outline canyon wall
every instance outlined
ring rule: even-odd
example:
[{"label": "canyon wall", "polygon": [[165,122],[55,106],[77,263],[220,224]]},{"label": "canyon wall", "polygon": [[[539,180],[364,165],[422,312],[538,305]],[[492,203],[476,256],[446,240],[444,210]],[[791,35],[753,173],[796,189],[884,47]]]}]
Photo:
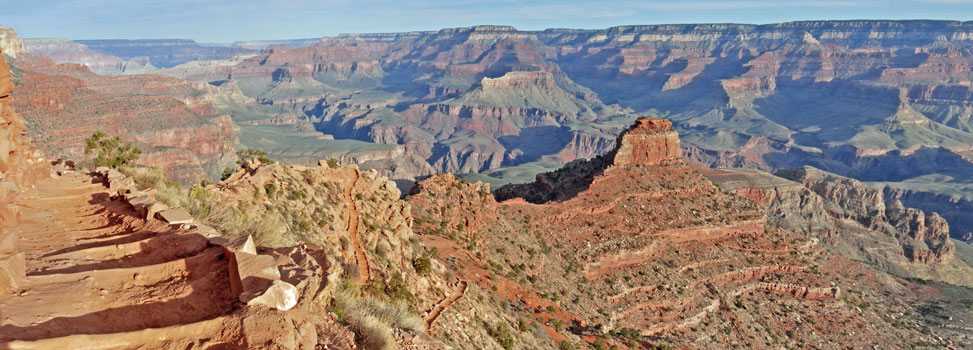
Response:
[{"label": "canyon wall", "polygon": [[14,61],[18,74],[15,83],[20,87],[14,104],[28,121],[28,132],[47,153],[56,157],[83,159],[84,139],[97,130],[133,141],[144,151],[138,164],[160,168],[173,180],[182,183],[191,183],[206,179],[214,179],[226,165],[233,161],[236,140],[235,127],[229,116],[220,114],[205,97],[211,89],[176,78],[161,76],[138,76],[110,77],[94,74],[85,66],[73,64],[54,64],[49,58],[24,55]]},{"label": "canyon wall", "polygon": [[[229,53],[185,41],[113,41],[85,42],[85,50],[127,61],[169,50],[177,60],[198,60],[195,66],[157,70],[215,86],[233,86],[253,101],[243,106],[223,106],[222,112],[245,122],[291,114],[296,124],[311,126],[323,136],[405,146],[410,157],[428,164],[398,171],[401,180],[413,180],[437,172],[483,172],[501,168],[559,165],[609,152],[617,135],[640,115],[662,115],[683,135],[682,149],[688,158],[715,167],[744,167],[769,170],[807,165],[864,181],[884,181],[893,189],[909,189],[911,197],[969,195],[967,175],[973,168],[968,152],[973,136],[970,120],[973,23],[942,21],[808,21],[761,25],[707,24],[624,26],[591,30],[557,29],[525,32],[509,26],[481,26],[422,32],[339,35],[290,45],[267,44],[265,52],[237,52],[236,61],[225,59]],[[971,233],[973,226],[959,215],[968,205],[943,213],[957,237]],[[263,128],[251,133],[282,152],[290,148],[276,140],[285,128]],[[63,50],[47,50],[52,57],[75,50],[62,42]],[[939,208],[906,200],[908,204],[930,212]],[[929,184],[929,178],[949,178],[938,184]],[[118,65],[118,61],[105,57],[105,65]],[[321,158],[328,158],[327,151],[313,150]]]},{"label": "canyon wall", "polygon": [[20,193],[50,176],[49,168],[50,164],[41,152],[35,148],[27,134],[24,119],[13,109],[14,87],[9,68],[4,57],[6,46],[0,44],[0,120],[2,124],[0,128],[0,294],[18,291],[26,277],[25,257],[19,246],[18,232],[15,228],[19,225],[20,210],[16,203]]},{"label": "canyon wall", "polygon": [[882,190],[869,187],[856,180],[827,173],[811,167],[777,170],[776,175],[799,183],[836,205],[840,210],[832,210],[831,214],[840,219],[848,219],[859,223],[868,229],[882,232],[897,239],[902,246],[904,255],[910,262],[920,264],[937,264],[952,258],[956,247],[949,239],[949,227],[946,221],[936,213],[927,213],[917,209],[904,207],[898,199],[886,200]]}]

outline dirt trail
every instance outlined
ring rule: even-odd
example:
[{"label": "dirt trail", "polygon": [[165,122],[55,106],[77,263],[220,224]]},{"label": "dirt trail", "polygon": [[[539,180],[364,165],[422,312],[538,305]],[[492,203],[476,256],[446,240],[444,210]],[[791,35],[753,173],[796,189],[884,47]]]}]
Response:
[{"label": "dirt trail", "polygon": [[622,201],[634,198],[645,200],[656,199],[673,196],[684,196],[701,192],[702,188],[690,188],[678,190],[667,190],[659,192],[653,192],[633,193],[618,197],[606,204],[596,207],[587,207],[573,208],[565,211],[551,218],[555,222],[560,222],[581,215],[597,215],[606,213],[619,205]]},{"label": "dirt trail", "polygon": [[346,201],[349,203],[351,211],[348,221],[348,230],[351,237],[356,256],[359,273],[359,285],[364,285],[370,278],[370,270],[367,255],[365,251],[362,247],[358,235],[360,214],[357,208],[357,205],[353,196],[354,187],[361,175],[355,170],[355,178],[347,188],[345,192]]},{"label": "dirt trail", "polygon": [[[141,220],[127,204],[119,200],[110,200],[103,186],[92,182],[91,176],[71,173],[43,182],[20,199],[22,218],[20,225],[13,229],[20,237],[21,246],[26,253],[27,281],[23,290],[11,295],[0,296],[0,348],[63,346],[81,337],[86,339],[101,335],[125,333],[134,337],[152,329],[214,323],[232,310],[227,267],[221,248],[209,246],[206,238],[192,231],[174,229],[161,222]],[[138,341],[129,338],[131,347],[166,338],[145,337]]]},{"label": "dirt trail", "polygon": [[444,311],[450,306],[464,296],[468,285],[466,281],[461,281],[458,289],[451,295],[437,304],[429,314],[425,320],[427,333],[431,335],[434,334],[434,322],[440,315]]}]

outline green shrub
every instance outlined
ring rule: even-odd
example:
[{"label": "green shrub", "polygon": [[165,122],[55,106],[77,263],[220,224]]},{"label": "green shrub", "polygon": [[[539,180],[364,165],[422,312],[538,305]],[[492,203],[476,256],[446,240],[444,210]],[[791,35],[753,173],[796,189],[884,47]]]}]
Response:
[{"label": "green shrub", "polygon": [[85,139],[85,147],[84,154],[87,155],[93,152],[97,152],[97,156],[93,161],[96,167],[104,166],[112,168],[117,168],[134,165],[134,163],[139,157],[142,152],[140,148],[134,147],[131,141],[123,142],[119,136],[111,137],[101,131],[97,131],[89,137]]},{"label": "green shrub", "polygon": [[338,166],[338,162],[336,159],[332,158],[331,158],[327,160],[327,165],[331,168],[337,168]]},{"label": "green shrub", "polygon": [[274,183],[268,183],[264,185],[264,188],[266,192],[269,199],[275,199],[277,192],[278,188],[277,187]]},{"label": "green shrub", "polygon": [[597,350],[606,350],[607,348],[607,344],[605,339],[600,337],[598,338],[597,338],[593,344],[593,347]]},{"label": "green shrub", "polygon": [[496,326],[489,330],[490,335],[498,342],[503,348],[508,350],[512,348],[514,344],[514,340],[510,326],[505,323],[500,322]]},{"label": "green shrub", "polygon": [[529,328],[529,324],[527,319],[523,318],[522,318],[518,320],[518,329],[522,332],[526,332]]},{"label": "green shrub", "polygon": [[574,345],[570,342],[566,340],[563,340],[558,343],[558,349],[561,350],[573,350],[575,349]]},{"label": "green shrub", "polygon": [[424,252],[412,262],[415,269],[418,274],[423,276],[428,275],[431,271],[431,258],[429,252]]},{"label": "green shrub", "polygon": [[268,158],[266,152],[256,149],[249,148],[239,151],[235,153],[238,156],[237,165],[240,166],[254,159],[258,160],[260,162],[265,164],[269,163],[273,163],[274,161]]},{"label": "green shrub", "polygon": [[236,172],[236,169],[228,167],[224,169],[221,174],[221,181],[224,180],[225,180],[231,176]]}]

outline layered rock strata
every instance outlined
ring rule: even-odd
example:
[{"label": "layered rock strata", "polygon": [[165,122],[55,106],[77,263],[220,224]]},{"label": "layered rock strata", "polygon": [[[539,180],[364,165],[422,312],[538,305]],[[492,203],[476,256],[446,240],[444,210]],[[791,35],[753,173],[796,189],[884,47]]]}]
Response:
[{"label": "layered rock strata", "polygon": [[0,45],[0,123],[0,196],[0,294],[9,293],[20,289],[26,276],[25,258],[19,244],[17,233],[10,230],[19,224],[20,212],[16,202],[21,192],[28,189],[49,176],[49,163],[41,152],[36,149],[27,135],[24,119],[14,111],[12,104],[14,88],[9,68],[3,56],[3,47]]},{"label": "layered rock strata", "polygon": [[777,170],[776,175],[800,183],[823,198],[836,205],[829,213],[837,218],[852,220],[871,230],[882,232],[897,239],[902,246],[904,255],[913,263],[922,264],[937,264],[951,259],[956,248],[949,238],[949,227],[946,221],[936,213],[926,213],[921,210],[904,207],[898,199],[886,200],[882,190],[869,187],[859,181],[827,173],[811,167]]}]

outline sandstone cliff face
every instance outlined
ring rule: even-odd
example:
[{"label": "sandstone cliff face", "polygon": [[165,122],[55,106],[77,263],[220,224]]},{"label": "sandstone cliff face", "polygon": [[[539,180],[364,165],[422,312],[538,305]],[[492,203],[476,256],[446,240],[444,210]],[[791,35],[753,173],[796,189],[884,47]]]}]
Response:
[{"label": "sandstone cliff face", "polygon": [[902,246],[904,255],[914,264],[935,264],[942,263],[952,258],[955,247],[949,240],[949,226],[937,213],[926,213],[917,209],[905,208],[899,200],[886,201],[882,191],[867,186],[858,181],[828,173],[809,167],[779,170],[776,175],[798,182],[835,205],[829,211],[831,215],[841,219],[852,220],[871,230],[882,232],[896,238]]},{"label": "sandstone cliff face", "polygon": [[528,184],[509,185],[497,189],[496,194],[498,201],[518,197],[534,203],[565,200],[586,189],[596,176],[601,174],[610,166],[638,165],[643,166],[656,166],[683,163],[678,134],[673,130],[669,121],[657,118],[645,117],[639,119],[630,127],[621,133],[617,138],[613,149],[605,155],[586,160],[575,161],[554,172],[538,174],[535,182]]},{"label": "sandstone cliff face", "polygon": [[[967,111],[970,100],[969,23],[946,21],[810,21],[762,25],[693,25],[623,26],[594,30],[521,31],[504,26],[482,26],[422,32],[345,35],[289,47],[281,45],[226,66],[225,52],[183,41],[86,41],[89,48],[124,56],[153,55],[169,50],[173,60],[202,59],[208,64],[162,73],[180,75],[193,69],[192,79],[199,82],[239,83],[242,91],[268,108],[267,120],[285,111],[313,123],[321,132],[341,138],[375,142],[424,145],[409,149],[439,171],[477,171],[532,162],[563,163],[609,151],[612,139],[635,118],[612,118],[616,114],[664,113],[684,134],[689,158],[717,166],[742,166],[767,170],[812,164],[834,173],[872,181],[900,181],[947,168],[959,175],[973,170],[971,163],[944,156],[924,159],[925,166],[912,166],[910,152],[915,147],[935,148],[944,153],[959,152],[973,142]],[[537,145],[517,142],[519,137],[538,135],[558,141]],[[568,127],[568,132],[541,132],[536,126]],[[589,139],[594,147],[578,147],[573,138]],[[500,134],[488,129],[496,124],[505,127]]]},{"label": "sandstone cliff face", "polygon": [[24,43],[17,35],[13,29],[4,26],[0,26],[0,47],[3,50],[4,54],[12,58],[16,58],[19,56],[27,53]]},{"label": "sandstone cliff face", "polygon": [[[759,171],[742,169],[706,169],[700,170],[705,176],[724,189],[752,200],[764,208],[769,220],[782,228],[814,237],[803,249],[820,244],[840,256],[857,261],[867,261],[878,269],[893,275],[966,286],[973,285],[973,269],[962,259],[956,259],[956,246],[948,240],[949,227],[939,215],[905,207],[897,200],[877,196],[878,189],[812,168],[799,168],[779,171],[787,177],[794,176],[794,181]],[[816,180],[799,181],[808,177]]]},{"label": "sandstone cliff face", "polygon": [[839,237],[840,233],[830,213],[835,210],[834,205],[819,195],[813,192],[799,183],[785,180],[767,173],[755,170],[739,169],[719,169],[701,168],[700,171],[709,179],[723,188],[735,194],[748,199],[764,208],[769,220],[786,229],[794,232],[817,237],[833,244]]},{"label": "sandstone cliff face", "polygon": [[56,63],[72,63],[86,65],[95,72],[112,75],[137,73],[144,70],[152,70],[156,68],[168,68],[187,62],[201,60],[220,60],[229,59],[239,55],[255,54],[256,50],[237,47],[212,47],[199,45],[191,40],[97,40],[73,41],[66,39],[27,39],[26,44],[27,50],[33,55],[46,56],[54,59]]},{"label": "sandstone cliff face", "polygon": [[649,118],[639,118],[635,124],[620,135],[613,153],[613,165],[622,166],[630,164],[653,166],[663,165],[671,161],[682,159],[678,134],[671,128],[672,124],[668,120]]},{"label": "sandstone cliff face", "polygon": [[49,176],[49,162],[40,151],[36,149],[27,135],[24,119],[12,108],[14,87],[10,74],[10,70],[3,56],[5,46],[0,46],[0,123],[0,196],[0,294],[5,294],[19,289],[26,276],[24,255],[19,245],[19,237],[9,230],[19,224],[20,210],[16,203],[19,194]]},{"label": "sandstone cliff face", "polygon": [[128,70],[143,68],[148,68],[143,65],[139,65],[134,62],[130,64],[119,58],[111,55],[89,49],[87,46],[67,39],[28,39],[24,40],[27,53],[36,56],[41,56],[49,58],[56,63],[70,63],[83,65],[92,71],[98,74],[119,74]]}]

